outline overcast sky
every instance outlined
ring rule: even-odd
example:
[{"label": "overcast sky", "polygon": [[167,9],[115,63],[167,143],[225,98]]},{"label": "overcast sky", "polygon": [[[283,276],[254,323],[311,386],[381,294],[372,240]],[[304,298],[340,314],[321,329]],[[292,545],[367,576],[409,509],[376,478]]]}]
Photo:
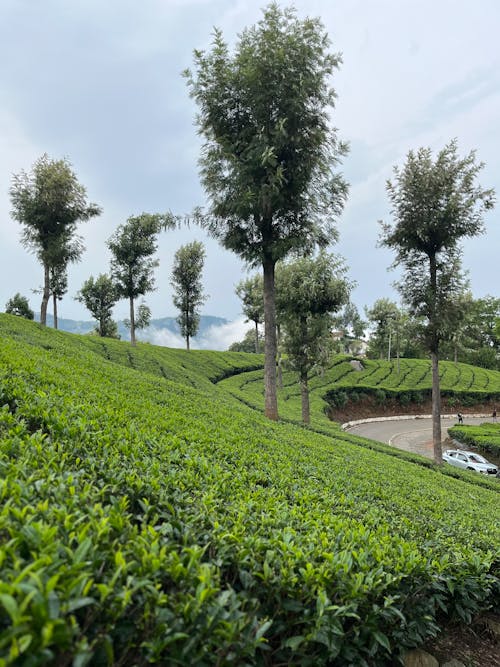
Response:
[{"label": "overcast sky", "polygon": [[[213,26],[219,27],[231,45],[240,31],[260,19],[263,3],[235,0],[0,0],[0,311],[16,291],[28,297],[33,308],[39,310],[40,297],[31,292],[42,284],[42,269],[19,243],[20,227],[10,216],[9,189],[13,173],[29,169],[45,151],[52,159],[68,158],[90,198],[104,208],[101,216],[79,227],[87,248],[82,261],[69,270],[69,292],[60,305],[60,316],[90,320],[88,312],[72,298],[89,276],[108,271],[110,257],[104,244],[119,224],[142,211],[186,213],[204,202],[197,166],[200,144],[194,123],[196,110],[180,72],[193,64],[192,49],[209,48]],[[329,34],[334,52],[342,52],[343,64],[332,80],[339,98],[331,120],[351,149],[341,168],[350,185],[349,200],[339,224],[340,241],[331,249],[345,258],[357,287],[352,298],[361,310],[383,296],[398,298],[391,286],[395,275],[387,270],[393,258],[388,251],[376,248],[380,219],[390,219],[385,183],[395,165],[402,165],[408,150],[428,146],[437,151],[456,136],[461,155],[477,148],[478,158],[486,163],[480,179],[482,186],[500,188],[500,3],[496,0],[302,0],[294,3],[300,16],[320,16]],[[161,235],[156,292],[146,297],[155,318],[175,314],[170,283],[173,255],[179,246],[198,238],[207,244],[204,283],[209,296],[202,312],[236,321],[242,312],[233,288],[247,271],[240,259],[221,248],[195,227]],[[475,297],[499,294],[496,277],[500,248],[499,207],[486,217],[487,234],[468,243],[463,257]],[[120,301],[114,312],[118,319],[127,316],[127,304]]]}]

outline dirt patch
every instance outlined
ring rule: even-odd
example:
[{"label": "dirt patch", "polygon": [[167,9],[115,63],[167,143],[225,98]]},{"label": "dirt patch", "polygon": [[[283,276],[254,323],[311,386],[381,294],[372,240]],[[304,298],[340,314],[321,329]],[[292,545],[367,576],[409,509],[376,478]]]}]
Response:
[{"label": "dirt patch", "polygon": [[[468,667],[500,667],[500,646],[498,638],[488,627],[484,618],[470,625],[454,624],[447,626],[438,638],[426,644],[423,648],[437,659],[441,665],[452,657],[461,662]],[[499,624],[500,617],[489,614]]]},{"label": "dirt patch", "polygon": [[[343,423],[350,421],[380,417],[384,417],[406,415],[419,415],[421,414],[430,415],[432,411],[432,405],[431,400],[427,400],[417,403],[412,403],[403,406],[397,401],[393,399],[388,399],[382,404],[378,403],[374,396],[367,396],[357,402],[349,402],[341,408],[335,407],[330,408],[328,415],[331,420]],[[456,414],[460,412],[465,416],[468,414],[492,414],[494,407],[498,410],[497,405],[489,402],[470,406],[455,405],[451,409],[444,400],[441,407],[442,414]]]}]

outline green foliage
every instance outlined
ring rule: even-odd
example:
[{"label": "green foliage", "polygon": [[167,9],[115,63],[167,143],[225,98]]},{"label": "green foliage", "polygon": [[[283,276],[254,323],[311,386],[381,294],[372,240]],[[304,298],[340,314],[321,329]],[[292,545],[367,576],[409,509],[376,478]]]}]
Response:
[{"label": "green foliage", "polygon": [[[436,632],[441,619],[452,617],[465,620],[490,605],[499,592],[494,560],[500,546],[496,493],[458,470],[455,479],[430,467],[417,466],[369,448],[369,442],[337,432],[321,434],[287,423],[272,423],[234,398],[229,390],[231,380],[253,384],[251,373],[213,382],[263,360],[254,354],[172,350],[139,344],[135,349],[118,341],[65,334],[10,316],[0,315],[0,524],[2,528],[0,602],[0,658],[6,666],[50,665],[221,664],[391,665],[405,647],[418,645]],[[490,507],[490,519],[484,522],[484,507]]]},{"label": "green foliage", "polygon": [[487,454],[490,453],[500,458],[500,424],[496,423],[485,423],[477,426],[456,425],[449,430],[450,436],[466,446],[473,446]]},{"label": "green foliage", "polygon": [[328,363],[332,350],[332,314],[348,301],[350,286],[345,276],[346,270],[343,262],[321,251],[317,258],[300,258],[279,266],[276,283],[279,320],[284,332],[283,348],[287,356],[286,363],[298,373],[302,388],[302,416],[305,423],[310,422],[308,391],[308,382],[310,375],[323,369]]},{"label": "green foliage", "polygon": [[81,242],[74,238],[77,224],[100,214],[101,210],[96,204],[87,202],[85,187],[81,185],[67,160],[50,160],[46,153],[34,163],[31,172],[22,171],[14,176],[10,190],[13,217],[23,226],[22,239],[23,245],[36,254],[44,269],[44,284],[41,315],[41,323],[45,325],[47,305],[50,294],[50,268],[64,266],[67,262],[78,258],[81,252]]},{"label": "green foliage", "polygon": [[34,313],[30,306],[27,298],[23,296],[18,292],[6,303],[5,310],[6,313],[23,317],[29,320],[34,320]]},{"label": "green foliage", "polygon": [[195,241],[179,248],[175,255],[171,283],[174,289],[173,302],[180,312],[177,322],[180,326],[181,334],[186,339],[186,346],[189,351],[189,339],[197,334],[199,326],[200,317],[199,308],[205,301],[206,297],[203,293],[201,278],[205,256],[204,246],[201,242]]},{"label": "green foliage", "polygon": [[396,252],[395,265],[402,266],[404,273],[399,285],[405,303],[426,320],[425,336],[428,350],[437,353],[440,341],[450,336],[461,316],[461,312],[457,305],[464,286],[461,270],[461,242],[484,231],[483,212],[493,207],[494,191],[482,189],[476,178],[484,165],[476,162],[475,152],[471,152],[464,158],[458,157],[456,141],[452,141],[433,158],[430,149],[424,148],[409,152],[403,169],[394,168],[394,179],[387,184],[395,225],[382,224],[382,244]]},{"label": "green foliage", "polygon": [[338,142],[327,111],[333,106],[335,94],[330,84],[331,76],[340,63],[340,56],[328,53],[329,41],[319,19],[298,19],[294,10],[272,3],[266,8],[262,19],[256,26],[242,30],[232,55],[219,30],[215,30],[211,51],[194,51],[195,70],[185,72],[191,94],[199,106],[198,126],[206,141],[201,157],[202,181],[211,200],[211,216],[205,221],[209,232],[251,264],[261,263],[265,257],[272,256],[275,261],[283,258],[293,250],[302,251],[318,242],[326,246],[337,235],[331,221],[341,211],[346,195],[346,183],[331,170],[346,151],[346,146]]},{"label": "green foliage", "polygon": [[249,328],[246,332],[243,340],[232,343],[228,349],[231,351],[237,352],[262,353],[263,351],[263,337],[257,329],[257,332]]},{"label": "green foliage", "polygon": [[264,322],[264,298],[263,279],[258,274],[241,281],[236,287],[236,294],[241,299],[243,308],[243,313],[247,319],[246,321],[250,321],[254,323],[255,327],[254,334],[254,351],[259,353],[259,337],[258,326]]},{"label": "green foliage", "polygon": [[112,319],[112,310],[118,299],[118,292],[116,286],[108,275],[104,274],[100,274],[95,281],[93,276],[86,280],[75,298],[89,310],[93,318],[98,321],[97,333],[102,337],[116,337],[117,326]]}]

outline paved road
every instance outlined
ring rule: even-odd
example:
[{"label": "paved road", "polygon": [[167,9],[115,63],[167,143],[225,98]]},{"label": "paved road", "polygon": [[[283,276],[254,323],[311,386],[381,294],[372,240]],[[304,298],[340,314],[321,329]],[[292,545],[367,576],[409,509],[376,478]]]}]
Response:
[{"label": "paved road", "polygon": [[[376,421],[361,424],[348,428],[349,432],[386,443],[403,450],[417,453],[432,458],[433,454],[432,439],[432,418],[422,417],[417,418]],[[442,418],[442,435],[443,441],[448,437],[447,428],[453,426],[457,423],[456,416]],[[470,425],[480,424],[491,419],[491,416],[477,417],[468,417],[464,414],[464,423]]]}]

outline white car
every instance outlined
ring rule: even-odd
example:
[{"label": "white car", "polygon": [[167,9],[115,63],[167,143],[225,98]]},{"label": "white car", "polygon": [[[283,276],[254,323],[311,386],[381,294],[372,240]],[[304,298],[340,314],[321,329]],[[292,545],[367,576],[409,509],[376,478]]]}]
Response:
[{"label": "white car", "polygon": [[496,475],[498,471],[497,466],[489,462],[483,457],[475,452],[456,450],[446,450],[443,454],[443,460],[450,464],[459,468],[477,471],[483,474]]}]

